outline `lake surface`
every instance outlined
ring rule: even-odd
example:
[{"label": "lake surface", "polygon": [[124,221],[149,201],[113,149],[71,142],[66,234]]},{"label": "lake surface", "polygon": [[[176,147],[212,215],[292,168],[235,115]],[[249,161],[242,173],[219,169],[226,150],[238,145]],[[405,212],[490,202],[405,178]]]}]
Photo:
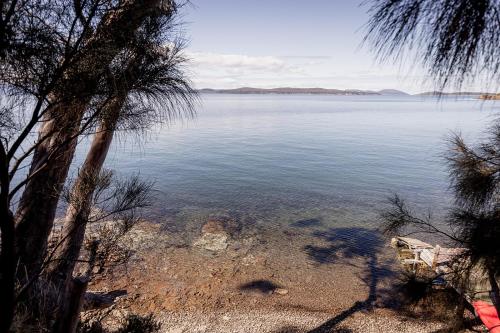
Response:
[{"label": "lake surface", "polygon": [[447,146],[446,139],[453,131],[461,133],[470,143],[484,136],[485,127],[492,122],[500,106],[491,101],[484,102],[471,99],[442,99],[413,97],[297,95],[202,95],[196,118],[179,121],[167,127],[157,128],[145,138],[139,139],[135,136],[120,135],[110,152],[106,166],[123,175],[140,172],[141,177],[155,183],[155,202],[147,217],[158,222],[173,217],[182,220],[222,212],[250,216],[258,223],[276,227],[306,219],[318,220],[329,226],[353,226],[376,227],[378,214],[390,195],[397,192],[421,209],[430,208],[439,216],[451,202],[445,163],[443,156]]}]

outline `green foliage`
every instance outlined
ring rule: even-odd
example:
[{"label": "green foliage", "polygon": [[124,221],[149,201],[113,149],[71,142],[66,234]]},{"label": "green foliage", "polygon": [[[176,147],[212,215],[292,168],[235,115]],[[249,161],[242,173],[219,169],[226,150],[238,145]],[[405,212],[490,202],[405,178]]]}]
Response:
[{"label": "green foliage", "polygon": [[368,30],[367,39],[378,52],[382,60],[390,55],[401,56],[404,52],[416,53],[416,59],[427,66],[433,78],[437,79],[443,86],[453,82],[460,86],[465,78],[474,78],[479,71],[497,80],[500,68],[500,51],[498,47],[500,40],[500,23],[499,4],[497,0],[374,0],[370,9],[371,18],[368,24]]}]

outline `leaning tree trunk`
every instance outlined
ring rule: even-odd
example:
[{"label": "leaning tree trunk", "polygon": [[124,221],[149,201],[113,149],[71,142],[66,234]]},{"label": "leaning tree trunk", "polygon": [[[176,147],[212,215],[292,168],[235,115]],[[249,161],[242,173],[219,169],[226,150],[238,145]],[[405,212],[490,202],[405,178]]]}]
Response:
[{"label": "leaning tree trunk", "polygon": [[[71,191],[70,200],[61,234],[61,242],[56,249],[54,257],[56,259],[48,268],[47,276],[56,288],[59,299],[63,300],[70,299],[75,292],[72,287],[79,285],[73,277],[73,272],[79,257],[91,211],[92,197],[95,191],[97,182],[111,144],[113,137],[121,112],[130,90],[140,74],[140,58],[132,58],[129,64],[113,83],[116,90],[116,96],[106,106],[102,111],[101,123],[95,134],[85,160],[79,172],[78,178]],[[56,317],[55,332],[64,332],[71,331],[76,325],[73,321],[78,319],[78,314],[73,313],[82,307],[80,305],[71,307],[67,304],[59,308]]]},{"label": "leaning tree trunk", "polygon": [[[46,249],[48,236],[51,230],[60,193],[68,172],[69,166],[72,160],[77,141],[76,133],[78,132],[81,118],[87,101],[78,101],[79,105],[74,107],[71,113],[75,117],[46,117],[46,121],[42,127],[39,136],[42,141],[44,137],[51,136],[39,145],[34,154],[29,174],[37,174],[28,184],[21,198],[16,215],[17,223],[16,231],[18,255],[23,266],[19,273],[21,278],[27,280],[40,269],[44,254]],[[68,108],[62,106],[52,110],[51,114],[68,112]]]},{"label": "leaning tree trunk", "polygon": [[[144,21],[148,17],[155,15],[170,15],[174,7],[173,1],[151,0],[129,0],[118,9],[105,17],[102,24],[88,41],[80,61],[67,73],[65,82],[61,85],[64,89],[64,93],[52,95],[75,96],[69,102],[64,97],[58,104],[57,115],[45,119],[46,123],[41,130],[41,136],[44,140],[35,151],[31,167],[31,172],[38,172],[27,184],[20,201],[16,216],[17,225],[16,232],[18,241],[17,248],[22,268],[27,274],[29,279],[42,271],[42,262],[46,253],[48,237],[51,231],[59,197],[72,160],[76,144],[76,139],[69,139],[77,135],[83,113],[87,106],[89,101],[95,90],[95,86],[114,58],[126,45],[131,35]],[[54,131],[47,139],[43,135],[48,131]]]},{"label": "leaning tree trunk", "polygon": [[113,81],[114,92],[115,96],[104,106],[101,112],[100,122],[92,141],[85,160],[79,171],[77,179],[71,190],[70,199],[60,237],[60,242],[54,252],[54,261],[50,263],[46,274],[50,281],[56,282],[56,286],[72,278],[73,271],[80,254],[86,228],[90,215],[93,195],[96,188],[96,184],[109,150],[120,115],[129,93],[141,73],[140,65],[141,57],[132,57],[128,65]]},{"label": "leaning tree trunk", "polygon": [[[72,190],[72,199],[67,210],[65,220],[61,234],[62,241],[55,253],[56,262],[49,269],[50,278],[58,290],[58,297],[61,305],[57,312],[54,332],[73,332],[79,318],[80,304],[83,298],[73,299],[72,295],[84,293],[87,288],[73,279],[73,271],[80,253],[91,208],[92,198],[95,188],[95,182],[100,173],[112,141],[117,117],[113,115],[112,119],[106,118],[98,129],[95,135],[85,161],[81,169],[77,180]],[[117,98],[109,105],[117,115],[123,104],[125,98]],[[81,286],[80,290],[75,286]]]},{"label": "leaning tree trunk", "polygon": [[64,306],[65,312],[67,315],[62,318],[58,318],[58,319],[54,325],[52,332],[68,333],[72,333],[76,332],[78,326],[80,314],[84,300],[85,293],[87,289],[88,284],[88,280],[84,279],[72,279],[70,285],[68,293],[68,298],[62,305]]},{"label": "leaning tree trunk", "polygon": [[54,278],[59,278],[63,276],[71,276],[75,263],[79,256],[80,250],[82,244],[86,226],[90,213],[93,193],[95,189],[95,183],[103,165],[113,137],[113,130],[107,129],[109,128],[103,123],[98,129],[94,137],[85,161],[79,172],[77,180],[71,191],[71,199],[66,214],[60,237],[61,241],[54,253],[54,260],[48,269],[48,275]]}]

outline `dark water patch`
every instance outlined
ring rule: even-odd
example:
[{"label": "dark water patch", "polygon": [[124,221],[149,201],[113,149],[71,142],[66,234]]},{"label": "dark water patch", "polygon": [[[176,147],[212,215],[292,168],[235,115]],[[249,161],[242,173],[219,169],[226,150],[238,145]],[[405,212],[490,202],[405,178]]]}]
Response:
[{"label": "dark water patch", "polygon": [[356,258],[363,258],[368,259],[376,255],[384,245],[385,241],[378,232],[371,229],[356,227],[341,227],[339,228],[330,228],[325,231],[319,231],[313,232],[313,236],[325,242],[327,245],[307,245],[304,249],[312,260],[320,264],[346,262],[346,260]]},{"label": "dark water patch", "polygon": [[322,226],[322,223],[320,219],[316,218],[313,218],[309,219],[305,219],[296,221],[291,224],[292,227],[299,228],[305,228],[318,227]]}]

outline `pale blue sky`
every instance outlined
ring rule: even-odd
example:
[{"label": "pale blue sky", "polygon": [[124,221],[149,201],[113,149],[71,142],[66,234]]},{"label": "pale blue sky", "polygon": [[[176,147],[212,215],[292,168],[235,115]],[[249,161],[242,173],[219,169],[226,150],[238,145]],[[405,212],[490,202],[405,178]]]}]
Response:
[{"label": "pale blue sky", "polygon": [[221,0],[191,0],[192,4],[183,9],[186,33],[189,38],[188,56],[192,59],[191,69],[195,85],[199,88],[232,88],[244,86],[265,87],[290,86],[297,87],[319,87],[345,89],[379,89],[392,88],[415,92],[432,89],[432,84],[425,79],[425,72],[409,57],[396,64],[389,62],[382,64],[376,61],[374,52],[362,42],[368,17],[366,5],[362,6],[360,0]]}]

